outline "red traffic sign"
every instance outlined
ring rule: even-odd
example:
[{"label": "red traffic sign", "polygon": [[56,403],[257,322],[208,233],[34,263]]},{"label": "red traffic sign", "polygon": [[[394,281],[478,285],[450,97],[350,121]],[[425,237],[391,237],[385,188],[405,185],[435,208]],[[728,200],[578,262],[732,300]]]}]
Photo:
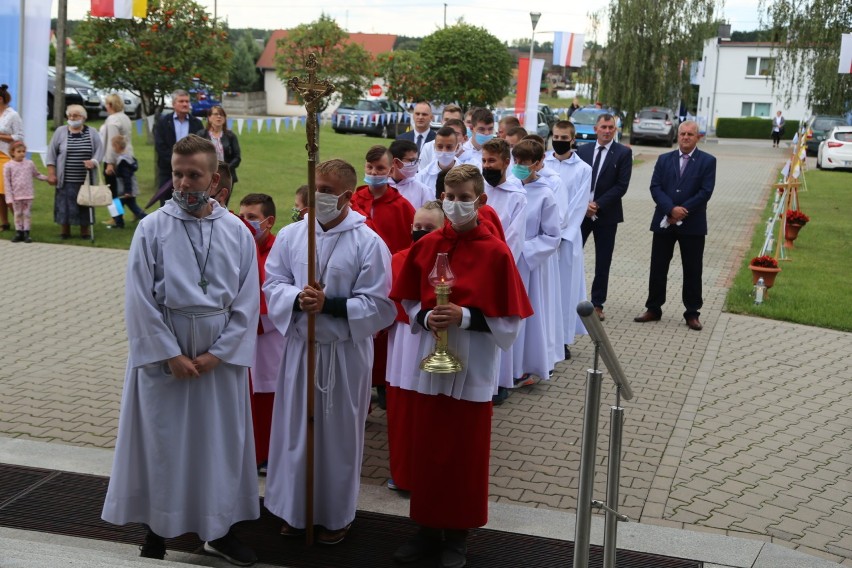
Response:
[{"label": "red traffic sign", "polygon": [[370,87],[369,91],[369,95],[372,96],[381,96],[383,93],[382,87],[378,84],[374,84]]}]

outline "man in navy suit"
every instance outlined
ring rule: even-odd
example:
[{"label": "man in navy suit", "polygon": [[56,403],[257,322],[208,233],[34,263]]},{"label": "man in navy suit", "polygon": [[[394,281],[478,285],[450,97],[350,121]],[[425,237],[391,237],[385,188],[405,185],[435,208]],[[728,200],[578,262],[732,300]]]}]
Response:
[{"label": "man in navy suit", "polygon": [[413,142],[418,146],[418,154],[425,143],[434,140],[435,136],[435,132],[430,129],[430,126],[433,116],[431,105],[425,101],[420,101],[415,106],[413,110],[413,118],[414,128],[404,133],[400,134],[397,138],[399,140],[408,140]]},{"label": "man in navy suit", "polygon": [[[172,101],[173,113],[162,115],[154,125],[154,131],[155,150],[157,155],[158,175],[158,189],[163,187],[166,182],[170,182],[172,177],[171,159],[175,143],[190,134],[195,134],[204,128],[202,122],[192,115],[190,96],[186,90],[178,89],[172,95]],[[162,194],[160,198],[161,206],[170,198],[173,190],[169,189]]]},{"label": "man in navy suit", "polygon": [[703,327],[699,319],[700,311],[703,304],[702,293],[703,254],[707,229],[706,207],[714,189],[716,173],[716,158],[696,148],[699,138],[697,122],[691,121],[681,123],[678,132],[679,150],[661,155],[657,160],[651,181],[650,190],[656,207],[651,226],[653,233],[648,296],[645,312],[633,320],[642,323],[660,320],[666,297],[667,276],[674,249],[675,243],[679,244],[683,270],[683,283],[682,298],[686,309],[683,315],[689,328],[698,331]]},{"label": "man in navy suit", "polygon": [[584,245],[591,233],[595,237],[595,274],[591,290],[591,301],[600,319],[605,320],[603,308],[607,295],[609,273],[618,225],[624,220],[621,200],[628,188],[632,172],[632,151],[614,140],[616,129],[616,121],[613,115],[606,113],[599,115],[594,128],[597,138],[596,143],[581,145],[576,154],[592,167],[591,190],[586,216],[580,226]]}]

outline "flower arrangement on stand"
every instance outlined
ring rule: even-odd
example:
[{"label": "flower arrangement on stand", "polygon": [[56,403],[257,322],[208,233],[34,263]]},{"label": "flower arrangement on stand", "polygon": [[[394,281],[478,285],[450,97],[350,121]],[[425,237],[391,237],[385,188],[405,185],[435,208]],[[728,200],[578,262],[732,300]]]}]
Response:
[{"label": "flower arrangement on stand", "polygon": [[753,275],[753,284],[757,284],[758,280],[762,277],[767,290],[773,286],[777,275],[781,270],[779,267],[778,262],[774,257],[767,255],[751,258],[749,267]]},{"label": "flower arrangement on stand", "polygon": [[793,248],[794,246],[793,242],[797,239],[799,232],[803,226],[811,220],[806,214],[798,210],[788,210],[785,215],[786,219],[785,230],[785,247],[789,248]]}]

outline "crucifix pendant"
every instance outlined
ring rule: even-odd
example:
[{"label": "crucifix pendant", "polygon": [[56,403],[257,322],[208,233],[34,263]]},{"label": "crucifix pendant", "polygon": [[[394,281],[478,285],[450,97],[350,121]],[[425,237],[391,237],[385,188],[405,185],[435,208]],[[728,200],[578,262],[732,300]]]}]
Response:
[{"label": "crucifix pendant", "polygon": [[206,279],[202,278],[197,284],[202,288],[204,294],[207,295],[207,287],[209,283]]}]

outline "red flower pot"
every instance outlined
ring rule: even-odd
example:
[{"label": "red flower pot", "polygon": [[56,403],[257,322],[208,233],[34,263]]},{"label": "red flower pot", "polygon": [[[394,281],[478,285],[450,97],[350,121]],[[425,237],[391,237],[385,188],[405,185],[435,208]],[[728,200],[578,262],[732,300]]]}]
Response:
[{"label": "red flower pot", "polygon": [[785,226],[785,247],[790,248],[795,248],[793,243],[797,238],[799,232],[804,225],[802,224],[793,224],[788,222]]},{"label": "red flower pot", "polygon": [[753,284],[757,284],[758,280],[762,277],[767,290],[773,286],[777,275],[781,270],[781,268],[772,268],[749,265],[749,267],[753,274]]}]

